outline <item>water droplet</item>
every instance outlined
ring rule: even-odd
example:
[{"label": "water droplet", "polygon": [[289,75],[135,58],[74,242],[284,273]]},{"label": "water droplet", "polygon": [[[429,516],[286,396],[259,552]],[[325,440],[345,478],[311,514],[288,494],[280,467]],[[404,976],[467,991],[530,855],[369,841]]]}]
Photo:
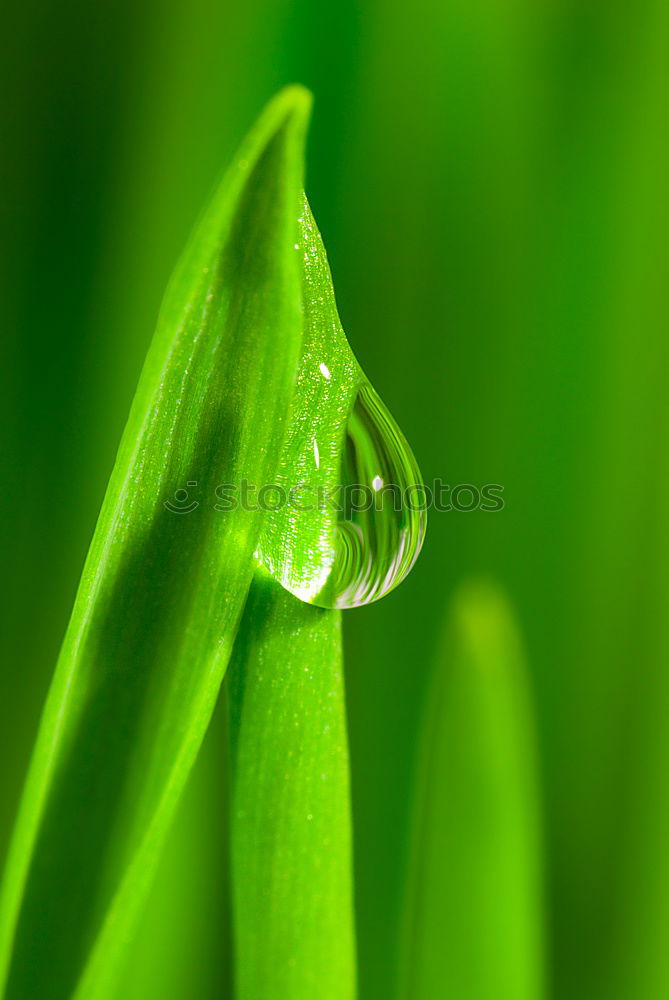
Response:
[{"label": "water droplet", "polygon": [[421,550],[426,525],[425,496],[417,463],[400,429],[360,368],[348,344],[338,316],[327,259],[318,231],[305,199],[305,209],[300,221],[305,264],[303,305],[305,322],[303,350],[278,483],[286,492],[287,502],[278,510],[268,511],[258,553],[262,562],[286,589],[305,602],[328,608],[349,608],[364,605],[383,597],[406,577]]}]

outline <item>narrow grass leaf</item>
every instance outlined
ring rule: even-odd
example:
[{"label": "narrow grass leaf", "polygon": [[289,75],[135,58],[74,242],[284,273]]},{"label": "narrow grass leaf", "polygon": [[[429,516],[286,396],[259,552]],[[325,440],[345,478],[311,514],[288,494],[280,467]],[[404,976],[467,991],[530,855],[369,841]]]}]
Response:
[{"label": "narrow grass leaf", "polygon": [[458,592],[436,663],[426,718],[403,949],[402,1000],[431,1000],[442,995],[467,1000],[537,1000],[543,996],[543,923],[539,829],[534,736],[523,656],[511,613],[499,591],[487,583],[470,583]]},{"label": "narrow grass leaf", "polygon": [[195,998],[233,1000],[229,876],[229,804],[228,769],[229,736],[225,700],[220,698],[174,818],[142,914],[135,927],[124,958],[122,974],[113,995],[128,1000],[149,1000],[154,997],[169,1000],[191,1000]]},{"label": "narrow grass leaf", "polygon": [[252,511],[216,511],[214,492],[217,484],[271,481],[277,463],[300,350],[300,275],[294,247],[303,171],[303,144],[310,97],[300,88],[290,88],[273,101],[252,130],[204,215],[170,285],[106,495],[44,715],[8,861],[0,913],[0,978],[6,998],[107,997],[129,929],[140,907],[179,796],[205,732],[230,653],[252,574],[260,517]]},{"label": "narrow grass leaf", "polygon": [[233,797],[231,824],[236,1000],[306,1000],[351,1000],[355,994],[355,973],[349,780],[339,612],[318,609],[297,601],[262,570],[253,582],[230,674],[231,690]]}]

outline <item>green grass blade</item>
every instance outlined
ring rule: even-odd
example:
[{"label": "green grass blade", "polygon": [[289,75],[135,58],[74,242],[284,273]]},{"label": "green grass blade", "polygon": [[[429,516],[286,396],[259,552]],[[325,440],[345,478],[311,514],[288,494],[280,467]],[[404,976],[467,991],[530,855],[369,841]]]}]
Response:
[{"label": "green grass blade", "polygon": [[534,736],[523,657],[512,616],[501,594],[489,584],[475,583],[462,588],[456,598],[443,645],[436,662],[425,732],[406,923],[402,1000],[432,1000],[439,996],[470,1000],[536,1000],[543,996],[543,925],[540,848]]},{"label": "green grass blade", "polygon": [[[260,518],[252,512],[221,513],[213,508],[212,490],[221,483],[271,480],[277,463],[300,350],[300,274],[294,249],[309,95],[291,87],[270,104],[248,137],[200,223],[168,289],[93,540],[42,723],[8,861],[0,914],[0,982],[6,980],[5,997],[106,997],[130,923],[141,904],[177,802],[207,726],[232,645],[251,576]],[[179,515],[165,509],[164,501],[195,480],[203,498],[197,510]]]},{"label": "green grass blade", "polygon": [[348,761],[339,613],[314,608],[294,599],[264,572],[254,579],[230,674],[233,735],[233,803],[231,819],[233,910],[235,945],[236,1000],[306,1000],[350,1000],[355,994],[355,972]]},{"label": "green grass blade", "polygon": [[149,1000],[154,997],[169,1000],[191,1000],[195,998],[233,1000],[229,876],[229,769],[227,765],[229,746],[226,699],[220,698],[185,789],[160,858],[160,862],[140,919],[135,926],[124,960],[122,973],[113,995],[124,1000]]}]

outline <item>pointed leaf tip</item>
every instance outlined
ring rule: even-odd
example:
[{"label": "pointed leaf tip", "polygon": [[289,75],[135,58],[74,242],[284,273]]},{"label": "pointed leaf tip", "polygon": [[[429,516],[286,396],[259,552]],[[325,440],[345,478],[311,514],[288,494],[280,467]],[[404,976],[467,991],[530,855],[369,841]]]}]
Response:
[{"label": "pointed leaf tip", "polygon": [[276,94],[274,98],[268,103],[268,110],[274,106],[285,109],[287,113],[296,115],[306,121],[310,115],[313,103],[313,95],[311,91],[300,84],[291,84],[286,86]]},{"label": "pointed leaf tip", "polygon": [[309,90],[299,84],[293,84],[283,88],[268,102],[257,123],[258,134],[265,134],[267,142],[272,134],[276,134],[284,130],[294,132],[300,143],[304,141],[312,109],[313,97]]}]

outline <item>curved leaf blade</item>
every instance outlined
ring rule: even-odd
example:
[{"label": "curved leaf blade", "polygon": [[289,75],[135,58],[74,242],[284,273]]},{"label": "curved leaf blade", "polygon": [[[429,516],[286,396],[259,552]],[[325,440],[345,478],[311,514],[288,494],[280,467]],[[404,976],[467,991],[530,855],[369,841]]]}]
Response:
[{"label": "curved leaf blade", "polygon": [[258,515],[240,510],[225,515],[206,502],[186,515],[167,510],[163,502],[192,481],[207,495],[219,484],[249,479],[270,481],[277,463],[299,355],[301,335],[299,266],[293,249],[303,171],[303,145],[310,98],[301,88],[288,88],[270,104],[247,139],[199,225],[168,290],[100,516],[44,715],[8,861],[0,912],[0,982],[6,979],[5,996],[50,998],[106,996],[129,927],[145,893],[174,809],[206,728],[231,649],[253,570],[252,555],[260,527]]}]

